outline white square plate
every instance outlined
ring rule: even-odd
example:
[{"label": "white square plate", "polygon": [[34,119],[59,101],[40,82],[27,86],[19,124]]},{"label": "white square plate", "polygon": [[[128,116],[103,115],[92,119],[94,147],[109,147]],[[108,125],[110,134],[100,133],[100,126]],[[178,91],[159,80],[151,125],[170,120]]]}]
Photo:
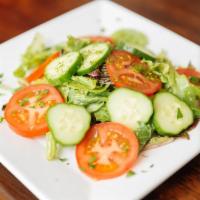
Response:
[{"label": "white square plate", "polygon": [[[188,140],[179,139],[174,142],[156,149],[144,152],[145,156],[141,155],[139,160],[134,169],[136,175],[130,178],[123,176],[112,180],[102,181],[95,181],[90,179],[80,172],[76,164],[73,147],[66,149],[64,153],[69,159],[70,165],[58,161],[48,162],[45,158],[44,138],[33,140],[22,138],[12,133],[5,122],[0,125],[0,161],[40,199],[45,200],[112,200],[129,200],[140,199],[150,192],[194,157],[200,152],[200,125],[190,133],[192,139]],[[105,34],[109,34],[118,28],[129,27],[140,30],[148,36],[150,41],[149,48],[157,53],[164,49],[168,52],[169,57],[173,60],[174,64],[186,66],[190,60],[196,66],[200,67],[200,50],[199,46],[149,20],[118,5],[108,1],[95,1],[69,12],[18,36],[0,45],[0,72],[5,73],[5,82],[10,85],[15,86],[16,81],[12,76],[12,72],[18,65],[20,61],[20,56],[24,51],[36,32],[43,34],[49,44],[60,42],[65,40],[68,33],[76,36],[83,35],[87,35],[100,34],[101,28],[105,29]],[[0,105],[5,104],[9,96],[6,96],[1,99]],[[153,163],[154,167],[150,167]]]}]

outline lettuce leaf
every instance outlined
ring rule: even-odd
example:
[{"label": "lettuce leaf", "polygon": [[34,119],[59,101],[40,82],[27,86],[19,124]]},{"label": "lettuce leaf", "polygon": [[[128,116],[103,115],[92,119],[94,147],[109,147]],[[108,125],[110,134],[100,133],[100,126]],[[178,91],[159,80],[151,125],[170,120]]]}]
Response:
[{"label": "lettuce leaf", "polygon": [[152,125],[150,124],[142,124],[144,123],[140,124],[139,128],[137,129],[136,134],[140,144],[140,149],[141,151],[148,142],[151,138],[154,131],[154,129]]},{"label": "lettuce leaf", "polygon": [[97,85],[97,81],[94,79],[88,77],[78,76],[73,76],[71,81],[64,83],[59,89],[68,103],[78,105],[85,106],[86,108],[90,113],[98,111],[104,104],[107,100],[109,93],[108,89],[109,85],[99,86]]},{"label": "lettuce leaf", "polygon": [[90,42],[90,40],[82,38],[83,39],[76,38],[72,36],[68,36],[66,45],[65,49],[67,52],[74,51],[78,51],[82,48],[89,44]]},{"label": "lettuce leaf", "polygon": [[106,105],[105,104],[96,112],[94,112],[94,114],[96,121],[104,122],[109,121],[110,121],[110,117],[108,112],[107,109]]},{"label": "lettuce leaf", "polygon": [[40,64],[45,61],[45,59],[55,52],[63,48],[63,44],[59,44],[54,46],[50,48],[46,47],[43,38],[39,33],[35,35],[32,42],[28,47],[23,55],[22,54],[21,62],[20,66],[14,71],[14,76],[21,78],[25,77],[26,73],[31,69],[38,67],[39,65]]},{"label": "lettuce leaf", "polygon": [[86,87],[87,89],[92,90],[96,88],[97,84],[97,80],[96,79],[88,78],[90,77],[78,76],[72,76],[72,80],[78,84],[79,84],[79,87],[83,86],[82,85]]},{"label": "lettuce leaf", "polygon": [[141,47],[145,47],[148,43],[148,39],[146,35],[143,33],[139,31],[133,29],[125,28],[124,29],[120,29],[113,33],[111,37],[115,40],[115,42],[120,43],[122,43],[120,42],[125,43],[131,46],[132,45]]}]

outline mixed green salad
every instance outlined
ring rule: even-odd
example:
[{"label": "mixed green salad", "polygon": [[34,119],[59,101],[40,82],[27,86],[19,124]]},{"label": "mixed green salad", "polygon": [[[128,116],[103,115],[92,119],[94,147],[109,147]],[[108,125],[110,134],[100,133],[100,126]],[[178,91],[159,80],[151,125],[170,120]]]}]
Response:
[{"label": "mixed green salad", "polygon": [[150,145],[160,145],[180,136],[187,135],[187,130],[193,126],[200,116],[200,73],[191,64],[187,67],[175,67],[163,52],[157,56],[147,48],[148,38],[141,32],[129,28],[118,30],[108,37],[102,36],[67,37],[67,41],[53,46],[46,46],[43,38],[40,34],[36,34],[33,40],[22,57],[21,65],[14,71],[14,75],[23,81],[23,85],[13,95],[6,106],[4,116],[10,127],[20,135],[31,138],[47,134],[47,158],[50,160],[59,158],[58,146],[65,147],[76,145],[76,157],[78,165],[83,172],[94,179],[106,179],[116,177],[128,171],[135,163],[139,153]]}]

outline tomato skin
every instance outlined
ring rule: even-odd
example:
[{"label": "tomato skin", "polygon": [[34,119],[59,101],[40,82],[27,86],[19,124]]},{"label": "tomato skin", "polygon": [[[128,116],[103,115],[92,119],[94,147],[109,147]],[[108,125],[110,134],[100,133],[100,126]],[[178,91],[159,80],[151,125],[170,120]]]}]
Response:
[{"label": "tomato skin", "polygon": [[186,68],[180,67],[179,68],[178,67],[176,71],[180,74],[186,75],[188,77],[193,77],[191,76],[195,77],[200,78],[200,72],[193,68],[188,68],[190,67]]},{"label": "tomato skin", "polygon": [[[87,133],[85,138],[84,139],[81,143],[77,145],[76,150],[76,158],[80,169],[83,169],[83,172],[90,177],[95,179],[98,180],[114,178],[120,176],[128,171],[136,163],[139,151],[139,145],[138,140],[135,134],[127,127],[118,123],[110,122],[104,122],[106,123],[102,123],[93,125]],[[103,169],[102,171],[98,171],[95,169],[89,167],[88,165],[88,161],[89,155],[87,155],[86,150],[88,146],[95,136],[97,134],[99,134],[101,138],[101,141],[99,142],[102,146],[102,148],[106,148],[107,146],[105,141],[108,136],[109,132],[113,132],[112,131],[119,133],[120,135],[128,140],[130,149],[129,149],[127,154],[125,157],[121,157],[121,162],[118,168],[111,170]]]},{"label": "tomato skin", "polygon": [[[58,103],[65,102],[60,94],[53,86],[45,84],[40,84],[42,85],[34,85],[23,88],[15,93],[11,98],[6,106],[4,116],[5,114],[5,118],[8,123],[8,124],[12,130],[19,135],[26,137],[33,137],[43,135],[48,131],[48,128],[47,123],[44,118],[44,120],[37,124],[32,127],[30,125],[26,115],[24,114],[25,119],[24,123],[19,123],[16,119],[13,113],[25,113],[24,108],[18,105],[18,102],[32,92],[35,92],[41,90],[48,90],[49,94],[45,97],[48,101],[51,100],[55,101],[55,103]],[[49,106],[45,105],[46,110],[47,110]]]},{"label": "tomato skin", "polygon": [[147,78],[143,75],[138,72],[134,71],[134,65],[142,65],[145,69],[146,65],[142,63],[139,57],[133,55],[128,52],[121,50],[114,50],[110,56],[108,58],[106,64],[107,71],[112,82],[116,87],[126,87],[143,93],[147,95],[151,95],[160,90],[162,86],[161,81],[157,80],[152,80]]}]

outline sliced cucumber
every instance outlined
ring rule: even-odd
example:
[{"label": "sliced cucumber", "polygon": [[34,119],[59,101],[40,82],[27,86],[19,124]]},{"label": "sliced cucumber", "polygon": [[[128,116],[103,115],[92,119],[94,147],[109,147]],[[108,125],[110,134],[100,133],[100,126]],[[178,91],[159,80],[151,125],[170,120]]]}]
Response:
[{"label": "sliced cucumber", "polygon": [[129,89],[123,88],[119,88],[121,89],[117,89],[113,92],[111,94],[108,99],[107,105],[108,111],[110,115],[112,121],[121,123],[129,127],[134,130],[138,130],[140,123],[144,123],[148,122],[150,118],[153,113],[153,108],[150,99],[141,93]]},{"label": "sliced cucumber", "polygon": [[133,45],[129,45],[125,43],[124,43],[121,42],[117,44],[116,49],[124,50],[129,52],[132,53],[132,54],[137,56],[142,59],[149,60],[153,61],[153,63],[156,59],[156,57],[150,52],[146,50],[140,48]]},{"label": "sliced cucumber", "polygon": [[95,43],[91,44],[82,49],[81,50],[80,52],[84,59],[83,62],[77,72],[79,76],[80,75],[83,75],[91,72],[101,65],[105,60],[109,53],[111,49],[109,44],[105,43]]},{"label": "sliced cucumber", "polygon": [[153,122],[157,132],[161,135],[176,135],[188,127],[193,123],[193,114],[191,110],[187,104],[179,99],[175,96],[172,94],[168,92],[161,92],[156,94],[153,103],[154,111]]},{"label": "sliced cucumber", "polygon": [[56,59],[49,64],[46,68],[45,72],[45,76],[48,81],[54,85],[60,85],[64,82],[70,79],[72,75],[76,72],[81,62],[81,55],[77,52],[71,52],[69,53]]},{"label": "sliced cucumber", "polygon": [[69,105],[62,103],[63,104],[58,104],[50,108],[47,114],[47,117],[48,125],[54,137],[57,142],[63,145],[73,145],[77,144],[82,140],[85,135],[86,131],[89,129],[90,125],[91,117],[90,115],[84,107],[75,105]]}]

